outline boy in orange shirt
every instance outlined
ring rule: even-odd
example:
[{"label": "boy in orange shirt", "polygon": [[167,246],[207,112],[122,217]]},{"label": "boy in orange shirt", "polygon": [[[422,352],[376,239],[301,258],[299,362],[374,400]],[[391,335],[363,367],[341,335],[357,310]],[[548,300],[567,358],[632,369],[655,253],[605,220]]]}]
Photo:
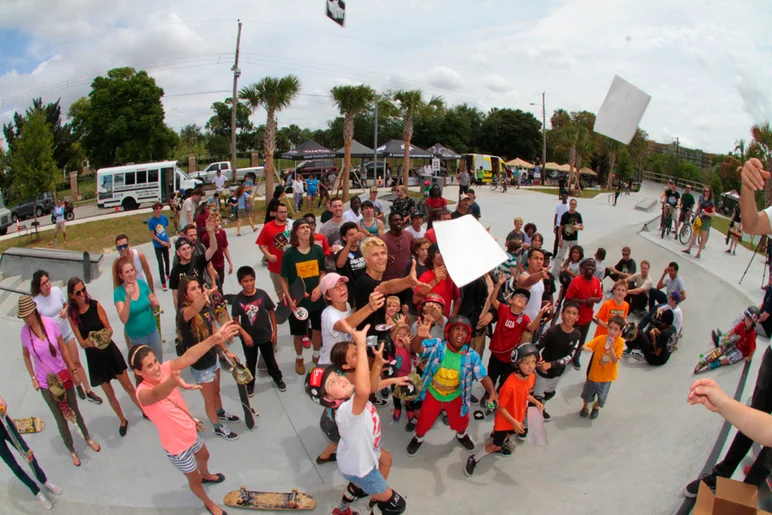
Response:
[{"label": "boy in orange shirt", "polygon": [[584,385],[581,396],[584,403],[579,415],[585,419],[589,413],[588,404],[594,401],[590,417],[595,420],[598,416],[600,407],[604,407],[611,384],[617,377],[618,362],[626,345],[621,335],[622,330],[625,325],[624,319],[616,314],[609,319],[607,326],[608,334],[599,336],[583,346],[584,351],[593,353],[588,372],[587,379]]},{"label": "boy in orange shirt", "polygon": [[595,339],[599,336],[608,334],[607,327],[609,321],[611,317],[617,315],[625,321],[629,311],[629,305],[624,299],[627,294],[628,288],[627,284],[625,280],[619,280],[614,285],[612,289],[613,297],[604,302],[598,312],[592,319],[597,325],[596,331],[594,335]]},{"label": "boy in orange shirt", "polygon": [[514,371],[506,380],[499,391],[499,399],[492,437],[492,443],[487,444],[473,455],[468,458],[464,471],[467,476],[472,476],[478,462],[484,457],[491,453],[496,452],[508,457],[512,452],[504,446],[512,434],[517,433],[522,438],[528,433],[524,423],[529,401],[543,411],[544,405],[533,397],[532,393],[536,378],[535,373],[536,365],[540,355],[537,347],[530,343],[525,343],[511,351],[511,360],[514,365]]}]

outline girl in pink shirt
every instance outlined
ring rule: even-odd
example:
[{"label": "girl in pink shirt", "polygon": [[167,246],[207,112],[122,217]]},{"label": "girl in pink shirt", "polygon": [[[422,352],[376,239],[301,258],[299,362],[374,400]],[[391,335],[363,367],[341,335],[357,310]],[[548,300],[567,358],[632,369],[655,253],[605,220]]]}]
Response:
[{"label": "girl in pink shirt", "polygon": [[198,434],[203,428],[203,424],[191,416],[178,387],[191,390],[202,389],[199,385],[188,385],[180,376],[180,370],[185,369],[200,359],[211,349],[238,334],[238,325],[229,321],[208,338],[190,348],[180,357],[160,364],[155,354],[149,346],[143,345],[132,347],[129,354],[129,362],[137,375],[143,379],[136,389],[137,398],[146,416],[156,425],[162,446],[171,462],[187,477],[191,491],[203,502],[207,510],[214,515],[220,515],[224,513],[208,496],[202,487],[205,483],[220,483],[226,479],[222,473],[212,474],[208,469],[209,451]]},{"label": "girl in pink shirt", "polygon": [[[72,369],[72,360],[67,352],[60,329],[52,319],[40,316],[32,296],[22,295],[19,300],[17,317],[25,320],[20,333],[22,344],[24,361],[34,389],[40,391],[55,418],[62,440],[70,452],[73,465],[78,467],[82,464],[74,449],[72,437],[67,420],[68,415],[73,417],[88,445],[98,453],[101,449],[99,444],[90,438],[89,433],[78,407],[74,386],[68,369]],[[56,381],[63,383],[63,399],[59,399],[51,388],[49,381],[52,375],[57,376]]]}]

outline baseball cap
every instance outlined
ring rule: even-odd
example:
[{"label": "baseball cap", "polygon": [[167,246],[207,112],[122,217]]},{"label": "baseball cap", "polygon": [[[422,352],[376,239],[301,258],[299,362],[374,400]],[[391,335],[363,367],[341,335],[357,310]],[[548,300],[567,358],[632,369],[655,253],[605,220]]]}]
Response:
[{"label": "baseball cap", "polygon": [[670,293],[670,297],[674,299],[677,302],[675,303],[680,303],[682,299],[681,293],[679,291],[675,290],[674,291]]},{"label": "baseball cap", "polygon": [[424,217],[424,213],[422,211],[418,211],[418,210],[411,214],[411,218],[422,218]]},{"label": "baseball cap", "polygon": [[327,291],[333,288],[337,285],[340,280],[342,280],[347,283],[349,279],[337,273],[330,273],[325,275],[322,279],[320,283],[320,290],[322,295],[326,295]]},{"label": "baseball cap", "polygon": [[376,186],[372,186],[374,187],[371,187],[369,191],[372,192],[378,192],[378,188]]},{"label": "baseball cap", "polygon": [[176,240],[175,245],[175,250],[179,250],[179,248],[186,244],[192,247],[191,243],[188,239],[181,237]]},{"label": "baseball cap", "polygon": [[470,200],[471,198],[466,194],[462,194],[460,198],[461,201],[466,200]]}]

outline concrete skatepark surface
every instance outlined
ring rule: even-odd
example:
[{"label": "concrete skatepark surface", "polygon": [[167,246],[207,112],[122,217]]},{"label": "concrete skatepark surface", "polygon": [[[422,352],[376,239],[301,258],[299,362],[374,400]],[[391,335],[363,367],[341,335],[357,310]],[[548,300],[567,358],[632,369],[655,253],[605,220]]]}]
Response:
[{"label": "concrete skatepark surface", "polygon": [[[407,498],[408,513],[470,514],[517,507],[518,513],[597,513],[672,514],[683,500],[680,490],[700,472],[724,420],[701,407],[690,407],[685,401],[698,355],[710,349],[709,331],[718,325],[724,330],[749,304],[759,302],[762,259],[757,257],[740,289],[735,287],[752,253],[741,247],[733,258],[723,254],[723,235],[715,231],[699,262],[680,253],[681,244],[659,241],[659,233],[636,233],[658,213],[633,210],[639,200],[659,194],[661,185],[645,185],[642,192],[620,197],[616,208],[603,195],[578,201],[586,229],[579,236],[587,257],[600,245],[607,249],[606,266],[618,262],[622,245],[629,245],[636,260],[649,259],[654,282],[671,260],[679,262],[689,297],[683,302],[684,336],[668,364],[658,369],[623,357],[606,406],[596,421],[578,417],[587,356],[582,356],[583,371],[567,370],[555,398],[546,405],[553,419],[547,426],[549,446],[537,447],[519,442],[512,457],[489,456],[479,463],[472,479],[462,472],[468,455],[453,439],[453,432],[438,421],[415,458],[404,451],[411,436],[404,430],[405,418],[398,424],[391,421],[391,405],[379,409],[383,430],[383,446],[395,456],[388,484]],[[113,383],[130,425],[126,438],[118,436],[118,420],[106,401],[99,406],[81,400],[79,405],[92,435],[103,447],[97,455],[72,431],[83,466],[74,468],[41,396],[31,388],[23,363],[19,338],[20,321],[14,318],[18,295],[0,291],[0,330],[7,335],[0,370],[0,390],[13,417],[40,416],[49,425],[43,433],[25,436],[50,479],[63,487],[63,496],[53,499],[56,514],[207,513],[187,487],[186,479],[168,461],[159,443],[155,427],[142,416],[117,383]],[[259,373],[252,405],[261,413],[253,432],[240,423],[228,425],[241,436],[233,443],[214,437],[209,423],[203,437],[211,453],[210,470],[227,475],[225,483],[206,487],[211,498],[220,503],[225,493],[244,485],[253,490],[286,491],[296,487],[318,497],[317,513],[330,513],[340,499],[345,482],[334,464],[317,465],[314,460],[327,443],[318,426],[320,409],[302,393],[302,377],[294,373],[291,338],[285,325],[280,327],[278,360],[289,390],[281,394],[264,371]],[[516,215],[537,224],[551,250],[555,196],[526,191],[492,192],[487,188],[477,188],[483,223],[502,243]],[[41,513],[45,511],[5,466],[0,468],[0,503],[3,513]],[[253,234],[246,231],[237,239],[234,227],[226,226],[235,267],[248,264],[257,269],[257,287],[273,292]],[[100,278],[88,285],[89,293],[103,304],[113,326],[118,347],[126,353],[122,327],[112,303],[112,287],[109,270],[115,255],[106,255]],[[164,312],[165,359],[173,358],[173,299],[155,281]],[[726,391],[733,394],[742,370],[741,366],[723,367],[702,376],[716,379]],[[223,405],[227,410],[242,416],[234,381],[225,372],[222,376]],[[469,434],[479,446],[493,428],[491,417],[483,421],[470,420]],[[743,399],[750,395],[767,340],[759,339]],[[192,414],[205,420],[203,397],[197,392],[183,392]],[[2,284],[26,291],[29,282],[8,278]],[[225,282],[226,293],[239,291],[234,272]],[[153,272],[157,269],[150,244],[138,246],[149,258]],[[50,270],[53,282],[61,286],[67,279]],[[445,188],[446,198],[455,197],[456,188]],[[230,349],[242,356],[238,341]],[[484,391],[478,383],[474,392],[479,396]],[[366,502],[354,508],[366,512]],[[308,367],[311,351],[305,351]]]}]

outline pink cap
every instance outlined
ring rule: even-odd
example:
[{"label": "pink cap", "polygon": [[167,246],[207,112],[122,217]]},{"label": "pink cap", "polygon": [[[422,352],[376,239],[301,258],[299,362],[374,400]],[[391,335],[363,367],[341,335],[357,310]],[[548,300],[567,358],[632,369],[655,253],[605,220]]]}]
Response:
[{"label": "pink cap", "polygon": [[341,280],[347,283],[349,279],[337,273],[327,273],[322,279],[320,283],[320,290],[322,295],[326,295],[327,291],[335,287],[339,283],[337,282]]}]

